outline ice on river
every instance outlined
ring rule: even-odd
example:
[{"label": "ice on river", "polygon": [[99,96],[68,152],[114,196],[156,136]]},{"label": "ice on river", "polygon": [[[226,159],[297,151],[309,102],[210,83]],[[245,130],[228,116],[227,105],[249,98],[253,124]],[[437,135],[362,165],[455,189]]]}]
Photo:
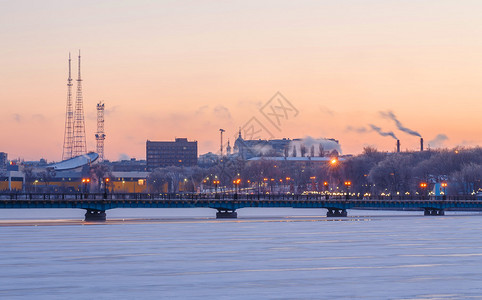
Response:
[{"label": "ice on river", "polygon": [[281,299],[456,299],[482,296],[482,213],[448,213],[444,216],[423,216],[423,212],[349,211],[349,218],[325,218],[326,210],[277,208],[269,209],[247,208],[238,210],[238,220],[214,220],[215,211],[208,209],[120,209],[107,211],[108,222],[103,224],[83,223],[83,210],[0,210],[0,299]]}]

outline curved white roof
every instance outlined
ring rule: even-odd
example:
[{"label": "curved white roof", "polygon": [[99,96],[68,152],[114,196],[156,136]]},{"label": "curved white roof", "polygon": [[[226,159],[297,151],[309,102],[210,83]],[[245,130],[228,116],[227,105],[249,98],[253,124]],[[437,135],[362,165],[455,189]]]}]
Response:
[{"label": "curved white roof", "polygon": [[77,168],[91,163],[97,160],[99,156],[97,153],[91,152],[86,154],[74,157],[70,159],[49,165],[48,168],[51,168],[57,171],[68,170]]}]

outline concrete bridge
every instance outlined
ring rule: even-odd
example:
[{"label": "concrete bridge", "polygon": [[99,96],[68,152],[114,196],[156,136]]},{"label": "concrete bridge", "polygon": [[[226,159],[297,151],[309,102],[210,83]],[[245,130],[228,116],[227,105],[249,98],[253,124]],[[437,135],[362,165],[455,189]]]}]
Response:
[{"label": "concrete bridge", "polygon": [[199,207],[217,209],[216,218],[237,218],[237,209],[248,207],[280,207],[303,208],[322,208],[327,209],[327,217],[347,217],[347,209],[368,209],[391,210],[398,209],[423,210],[425,215],[444,215],[445,210],[455,209],[460,210],[482,210],[482,200],[472,195],[451,197],[428,197],[386,196],[362,197],[321,195],[269,194],[202,194],[196,193],[182,194],[142,194],[138,193],[122,194],[86,194],[80,193],[66,194],[0,193],[0,209],[54,208],[73,208],[86,210],[85,221],[106,221],[106,210],[118,208],[194,208]]}]

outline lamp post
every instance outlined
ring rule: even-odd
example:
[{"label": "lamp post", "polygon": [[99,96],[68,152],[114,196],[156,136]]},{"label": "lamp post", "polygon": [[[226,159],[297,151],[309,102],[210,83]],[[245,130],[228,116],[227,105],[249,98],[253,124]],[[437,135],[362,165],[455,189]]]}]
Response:
[{"label": "lamp post", "polygon": [[443,196],[443,200],[446,200],[446,190],[447,184],[448,183],[445,182],[441,183],[442,188],[443,186],[443,194],[444,192]]},{"label": "lamp post", "polygon": [[215,187],[215,194],[217,194],[217,190],[218,184],[221,182],[218,180],[214,180],[213,183]]},{"label": "lamp post", "polygon": [[422,197],[426,196],[426,189],[428,185],[426,182],[422,182],[421,184],[420,182],[420,186],[422,193]]},{"label": "lamp post", "polygon": [[104,199],[107,199],[107,193],[108,189],[107,186],[110,180],[109,178],[104,178]]},{"label": "lamp post", "polygon": [[233,180],[233,183],[235,188],[235,192],[234,199],[237,199],[238,197],[238,193],[239,185],[241,181],[241,179],[237,179]]},{"label": "lamp post", "polygon": [[345,181],[344,183],[346,187],[347,191],[346,192],[346,200],[348,200],[350,196],[349,193],[350,187],[352,183],[350,182],[352,181]]},{"label": "lamp post", "polygon": [[326,181],[324,181],[323,184],[324,187],[325,199],[328,199],[329,197],[329,183]]},{"label": "lamp post", "polygon": [[89,182],[90,184],[90,178],[84,178],[82,179],[83,187],[83,192],[86,193],[88,192],[88,188],[87,187]]}]

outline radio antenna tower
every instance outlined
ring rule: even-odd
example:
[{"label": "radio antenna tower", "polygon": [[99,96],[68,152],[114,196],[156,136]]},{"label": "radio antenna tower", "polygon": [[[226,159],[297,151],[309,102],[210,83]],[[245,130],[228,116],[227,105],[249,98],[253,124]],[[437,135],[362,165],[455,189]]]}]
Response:
[{"label": "radio antenna tower", "polygon": [[71,67],[71,56],[69,52],[69,74],[67,88],[68,86],[67,99],[66,115],[65,124],[64,141],[63,148],[62,160],[66,160],[72,158],[73,142],[73,124],[74,120],[73,113],[72,92],[72,88]]},{"label": "radio antenna tower", "polygon": [[95,136],[97,143],[97,148],[96,150],[99,156],[100,161],[104,161],[104,142],[105,138],[104,129],[104,103],[100,102],[97,105],[97,131],[95,135]]},{"label": "radio antenna tower", "polygon": [[81,60],[80,51],[79,49],[78,64],[78,71],[77,88],[75,109],[74,116],[74,122],[73,126],[74,130],[73,141],[73,146],[72,155],[73,157],[85,154],[86,152],[86,144],[85,127],[83,107],[82,85],[81,72]]}]

